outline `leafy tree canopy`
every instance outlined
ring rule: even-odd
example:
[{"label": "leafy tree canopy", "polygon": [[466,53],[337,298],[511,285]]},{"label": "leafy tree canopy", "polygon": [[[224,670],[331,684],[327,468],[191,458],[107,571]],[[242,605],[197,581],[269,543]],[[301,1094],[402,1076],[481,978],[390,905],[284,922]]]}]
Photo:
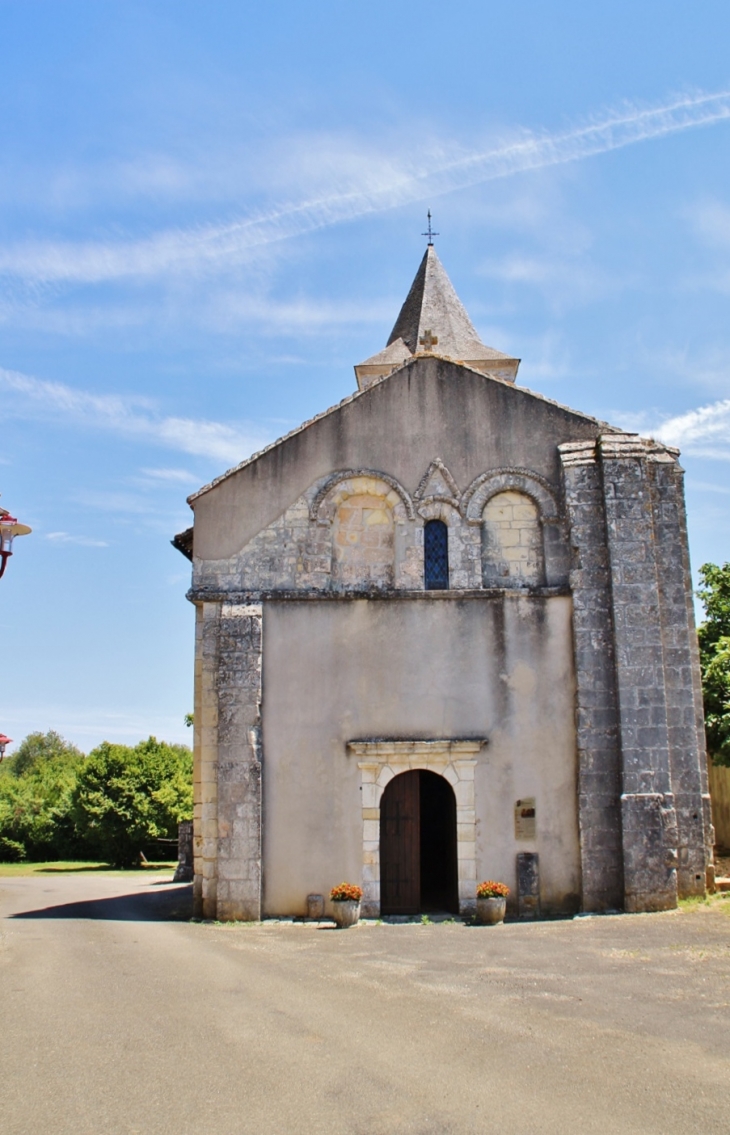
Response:
[{"label": "leafy tree canopy", "polygon": [[47,762],[58,760],[73,766],[77,765],[84,755],[76,746],[68,742],[55,731],[51,730],[46,733],[36,732],[29,734],[21,743],[15,753],[7,762],[8,770],[15,776],[24,775],[31,771],[40,771]]},{"label": "leafy tree canopy", "polygon": [[730,562],[720,566],[712,564],[704,564],[699,571],[702,584],[697,594],[705,607],[706,619],[698,631],[708,749],[715,764],[730,765]]},{"label": "leafy tree canopy", "polygon": [[140,852],[161,838],[176,838],[178,821],[192,817],[192,752],[184,745],[169,745],[152,737],[134,747],[103,743],[87,757],[55,732],[30,734],[18,748],[16,755],[0,765],[0,860],[73,858],[89,854],[120,866],[134,865]]},{"label": "leafy tree canopy", "polygon": [[192,818],[192,753],[186,746],[167,744],[151,737],[133,748],[105,742],[90,753],[79,775],[73,799],[72,812],[76,827],[93,853],[118,866],[129,866],[136,862],[141,848],[159,838],[176,838],[178,821]]},{"label": "leafy tree canopy", "polygon": [[15,755],[3,764],[0,779],[0,857],[7,859],[45,859],[73,853],[79,848],[70,814],[72,796],[84,758],[84,754],[54,731],[46,733],[32,733],[21,743]]}]

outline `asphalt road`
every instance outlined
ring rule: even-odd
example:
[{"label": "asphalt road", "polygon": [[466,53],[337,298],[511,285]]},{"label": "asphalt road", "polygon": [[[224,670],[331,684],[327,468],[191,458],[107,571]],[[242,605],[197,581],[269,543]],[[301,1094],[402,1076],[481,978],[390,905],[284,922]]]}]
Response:
[{"label": "asphalt road", "polygon": [[459,924],[361,926],[346,932],[293,924],[227,926],[187,923],[189,889],[138,877],[0,878],[0,1130],[6,1135],[225,1135],[283,1133],[369,1135],[503,1132],[512,1135],[583,1133],[729,1134],[730,1130],[730,916],[709,910],[473,929]]}]

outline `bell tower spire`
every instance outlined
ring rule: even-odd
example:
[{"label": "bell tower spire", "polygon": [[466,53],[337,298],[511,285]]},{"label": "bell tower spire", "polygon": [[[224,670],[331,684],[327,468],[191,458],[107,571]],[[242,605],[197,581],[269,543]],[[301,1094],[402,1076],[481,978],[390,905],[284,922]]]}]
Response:
[{"label": "bell tower spire", "polygon": [[427,247],[408,294],[394,325],[385,349],[355,367],[359,389],[364,389],[377,379],[390,373],[409,359],[418,355],[431,354],[454,361],[508,382],[515,381],[520,360],[504,354],[483,343],[455,291],[434,247],[433,237],[440,235],[432,230],[430,209],[428,213]]}]

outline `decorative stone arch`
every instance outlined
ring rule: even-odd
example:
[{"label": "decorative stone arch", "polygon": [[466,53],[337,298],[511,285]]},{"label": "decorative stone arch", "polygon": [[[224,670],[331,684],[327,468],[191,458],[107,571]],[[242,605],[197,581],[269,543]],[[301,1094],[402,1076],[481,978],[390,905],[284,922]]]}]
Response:
[{"label": "decorative stone arch", "polygon": [[434,497],[426,500],[417,507],[418,516],[422,518],[424,522],[433,519],[442,520],[449,528],[460,522],[461,518],[457,502],[439,497]]},{"label": "decorative stone arch", "polygon": [[520,492],[531,498],[537,507],[539,519],[542,524],[550,523],[554,524],[560,521],[559,510],[554,491],[545,478],[529,470],[518,468],[503,468],[486,472],[477,477],[465,491],[462,498],[461,506],[468,523],[475,525],[481,524],[483,511],[491,497],[501,492],[511,490]]},{"label": "decorative stone arch", "polygon": [[474,913],[476,903],[476,821],[474,772],[478,755],[488,740],[479,739],[409,740],[362,740],[347,742],[348,752],[357,757],[361,776],[363,914],[367,917],[380,917],[380,803],[385,788],[394,777],[410,770],[421,769],[437,773],[449,782],[456,798],[459,913],[463,915]]},{"label": "decorative stone arch", "polygon": [[344,470],[329,476],[316,494],[310,506],[310,517],[318,523],[328,525],[332,523],[339,505],[349,497],[357,495],[370,495],[382,498],[384,502],[393,512],[395,522],[403,524],[406,519],[414,519],[413,505],[408,493],[398,481],[384,473],[372,470]]}]

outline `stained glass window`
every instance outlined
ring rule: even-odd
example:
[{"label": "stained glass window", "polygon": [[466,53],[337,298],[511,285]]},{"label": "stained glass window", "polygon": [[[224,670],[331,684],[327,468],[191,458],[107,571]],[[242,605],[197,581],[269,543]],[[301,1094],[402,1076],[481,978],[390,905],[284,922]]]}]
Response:
[{"label": "stained glass window", "polygon": [[442,520],[430,520],[425,524],[424,535],[424,585],[426,589],[449,589],[448,541],[448,527]]}]

